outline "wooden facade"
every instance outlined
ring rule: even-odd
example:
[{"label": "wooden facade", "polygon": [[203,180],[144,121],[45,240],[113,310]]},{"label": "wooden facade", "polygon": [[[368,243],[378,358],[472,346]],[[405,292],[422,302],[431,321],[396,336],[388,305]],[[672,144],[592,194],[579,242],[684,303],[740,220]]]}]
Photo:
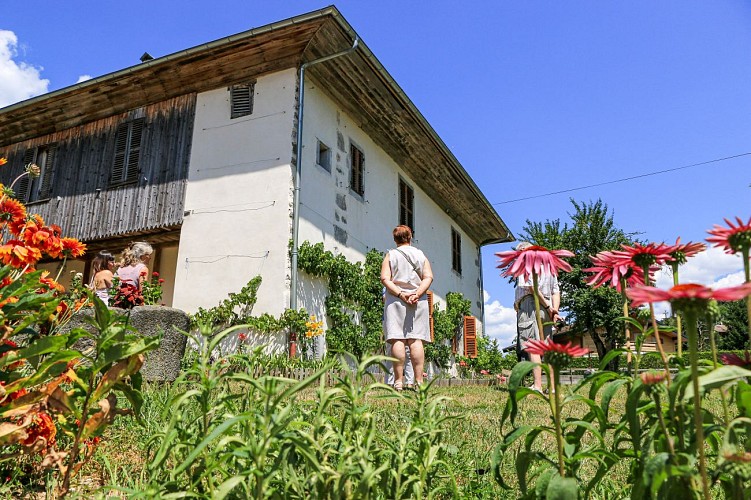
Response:
[{"label": "wooden facade", "polygon": [[[44,173],[52,178],[40,199],[29,203],[29,210],[40,214],[45,220],[62,226],[63,234],[87,241],[103,240],[125,235],[175,230],[182,222],[195,110],[196,94],[187,94],[92,122],[6,146],[0,150],[0,157],[6,156],[9,164],[0,171],[0,182],[7,186],[24,170],[24,162],[33,156],[29,153],[44,147],[54,151],[54,158]],[[113,171],[120,172],[122,156],[117,163],[119,129],[133,121],[143,124],[137,160],[136,170],[122,183],[113,178]]]}]

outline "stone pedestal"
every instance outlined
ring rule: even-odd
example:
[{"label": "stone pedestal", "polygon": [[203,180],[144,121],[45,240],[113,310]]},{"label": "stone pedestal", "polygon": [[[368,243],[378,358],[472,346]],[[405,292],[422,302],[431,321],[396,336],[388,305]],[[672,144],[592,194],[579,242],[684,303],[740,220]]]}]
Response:
[{"label": "stone pedestal", "polygon": [[[174,381],[179,374],[182,360],[186,347],[187,337],[179,331],[188,331],[190,320],[188,314],[182,310],[161,306],[138,306],[129,311],[112,308],[113,313],[125,316],[130,312],[129,324],[136,330],[138,334],[151,337],[163,333],[160,346],[155,350],[146,353],[146,360],[140,371],[146,381]],[[76,313],[62,330],[67,331],[79,327],[94,333],[94,328],[85,320],[86,316],[93,317],[93,309],[85,308]],[[79,350],[83,350],[93,347],[93,339],[85,338],[78,341],[74,347]]]}]

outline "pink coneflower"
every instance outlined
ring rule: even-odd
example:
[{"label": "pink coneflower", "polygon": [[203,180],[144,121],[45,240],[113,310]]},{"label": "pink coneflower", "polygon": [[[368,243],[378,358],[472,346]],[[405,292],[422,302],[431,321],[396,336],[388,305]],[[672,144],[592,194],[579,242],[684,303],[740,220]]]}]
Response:
[{"label": "pink coneflower", "polygon": [[747,369],[751,369],[751,354],[748,350],[744,352],[744,357],[742,358],[736,354],[732,353],[724,353],[720,355],[720,359],[723,364],[728,365],[733,365],[742,367]]},{"label": "pink coneflower", "polygon": [[589,353],[588,349],[576,346],[569,342],[565,344],[556,343],[550,337],[545,340],[533,340],[529,341],[524,344],[524,349],[527,353],[536,355],[545,356],[545,361],[557,369],[567,366],[574,357],[580,357]]},{"label": "pink coneflower", "polygon": [[596,273],[586,283],[596,288],[607,284],[621,292],[621,282],[624,278],[628,286],[636,286],[644,283],[644,270],[625,259],[621,259],[616,252],[605,251],[590,257],[594,267],[583,269],[584,272]]},{"label": "pink coneflower", "polygon": [[674,308],[682,310],[696,304],[704,308],[710,300],[725,301],[733,301],[742,299],[751,293],[751,283],[746,283],[742,285],[714,290],[701,284],[683,284],[677,285],[668,290],[663,290],[655,287],[641,286],[627,290],[627,295],[632,301],[634,307],[644,304],[665,301],[670,301]]},{"label": "pink coneflower", "polygon": [[670,252],[673,251],[673,247],[660,243],[649,243],[645,245],[637,243],[632,246],[622,245],[622,251],[613,253],[619,257],[621,263],[631,261],[634,265],[643,269],[653,265],[661,265],[672,259]]},{"label": "pink coneflower", "polygon": [[573,253],[567,250],[549,250],[540,246],[531,246],[520,250],[512,250],[501,252],[494,254],[500,259],[498,268],[503,270],[502,276],[512,276],[516,278],[523,275],[524,279],[529,279],[533,273],[539,277],[542,273],[558,276],[558,269],[567,272],[571,271],[571,266],[560,258],[565,257],[574,257]]},{"label": "pink coneflower", "polygon": [[667,376],[667,373],[663,371],[662,372],[654,371],[647,372],[643,372],[640,376],[642,383],[646,385],[656,385],[664,382]]},{"label": "pink coneflower", "polygon": [[483,375],[490,375],[490,372],[486,370],[482,370],[479,372]]},{"label": "pink coneflower", "polygon": [[751,218],[745,223],[738,217],[736,216],[737,226],[727,219],[725,221],[729,227],[727,228],[715,224],[714,228],[708,231],[712,236],[705,239],[716,246],[724,248],[724,251],[731,254],[751,248]]},{"label": "pink coneflower", "polygon": [[687,259],[705,250],[706,250],[706,245],[702,243],[697,243],[689,242],[681,245],[680,237],[678,237],[675,244],[669,253],[671,258],[667,262],[670,264],[676,264],[681,265],[686,263]]}]

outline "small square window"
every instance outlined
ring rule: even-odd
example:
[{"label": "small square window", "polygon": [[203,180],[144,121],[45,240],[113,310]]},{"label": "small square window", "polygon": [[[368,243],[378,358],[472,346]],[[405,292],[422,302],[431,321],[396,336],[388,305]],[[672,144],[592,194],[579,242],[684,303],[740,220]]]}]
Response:
[{"label": "small square window", "polygon": [[319,140],[317,142],[317,146],[316,163],[328,172],[331,172],[331,149],[325,144]]}]

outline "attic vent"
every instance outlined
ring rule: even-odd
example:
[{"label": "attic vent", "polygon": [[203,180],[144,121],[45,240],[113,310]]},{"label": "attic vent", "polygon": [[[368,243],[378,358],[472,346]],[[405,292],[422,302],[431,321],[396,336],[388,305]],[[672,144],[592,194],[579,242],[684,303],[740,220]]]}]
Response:
[{"label": "attic vent", "polygon": [[231,114],[231,119],[249,115],[253,113],[253,99],[255,82],[250,83],[234,85],[230,88]]}]

